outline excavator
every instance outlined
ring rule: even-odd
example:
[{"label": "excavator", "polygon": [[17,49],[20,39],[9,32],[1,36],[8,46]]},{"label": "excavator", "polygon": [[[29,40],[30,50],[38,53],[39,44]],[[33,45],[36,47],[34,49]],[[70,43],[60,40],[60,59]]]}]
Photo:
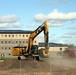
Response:
[{"label": "excavator", "polygon": [[[18,56],[18,60],[21,60],[21,57],[19,56],[24,56],[26,58],[31,58],[32,57],[34,59],[39,60],[40,53],[41,51],[44,57],[48,57],[49,55],[49,51],[48,47],[49,49],[48,44],[48,22],[46,21],[35,30],[30,34],[28,41],[28,45],[24,47],[19,46],[13,47],[12,52],[13,57],[14,56]],[[38,49],[38,45],[33,45],[33,42],[37,35],[38,36],[42,31],[44,31],[44,41],[45,49],[44,49],[40,51]]]}]

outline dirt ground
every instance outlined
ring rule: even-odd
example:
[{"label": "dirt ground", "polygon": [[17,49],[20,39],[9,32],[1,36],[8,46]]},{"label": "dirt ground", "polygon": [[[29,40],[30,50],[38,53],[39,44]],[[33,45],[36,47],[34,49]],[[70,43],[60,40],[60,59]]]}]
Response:
[{"label": "dirt ground", "polygon": [[76,58],[68,58],[55,54],[57,53],[52,53],[52,51],[50,55],[52,55],[47,59],[43,59],[39,61],[33,60],[35,59],[23,60],[16,60],[18,59],[9,60],[5,59],[7,60],[0,62],[0,75],[76,75]]},{"label": "dirt ground", "polygon": [[50,72],[50,66],[48,61],[43,61],[45,60],[38,61],[31,59],[29,60],[6,60],[2,62],[0,62],[0,75],[51,75]]},{"label": "dirt ground", "polygon": [[76,58],[67,57],[62,55],[57,55],[57,53],[53,53],[49,54],[51,55],[49,59],[50,59],[50,63],[51,67],[50,65],[51,71],[51,73],[54,75],[76,75]]},{"label": "dirt ground", "polygon": [[53,75],[76,75],[76,68],[66,68],[54,65],[50,66],[52,67],[52,70],[51,71]]}]

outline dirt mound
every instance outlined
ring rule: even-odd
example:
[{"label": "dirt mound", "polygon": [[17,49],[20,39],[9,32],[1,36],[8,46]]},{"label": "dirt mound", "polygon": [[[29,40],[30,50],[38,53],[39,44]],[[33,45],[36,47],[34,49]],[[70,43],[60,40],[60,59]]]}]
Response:
[{"label": "dirt mound", "polygon": [[29,60],[6,60],[2,62],[0,62],[0,70],[9,70],[16,69],[20,69],[20,68],[25,70],[27,73],[27,71],[30,72],[34,72],[32,71],[39,72],[50,72],[50,66],[48,62],[47,61],[43,61]]}]

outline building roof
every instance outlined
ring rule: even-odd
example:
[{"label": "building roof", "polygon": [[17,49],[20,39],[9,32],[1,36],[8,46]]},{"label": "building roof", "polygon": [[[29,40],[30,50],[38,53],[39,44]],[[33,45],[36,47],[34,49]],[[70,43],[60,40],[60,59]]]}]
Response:
[{"label": "building roof", "polygon": [[[49,47],[64,47],[68,45],[63,44],[53,43],[49,43]],[[41,47],[44,47],[44,43],[39,43],[40,48]]]},{"label": "building roof", "polygon": [[31,31],[19,30],[0,30],[0,34],[29,34],[33,32]]}]

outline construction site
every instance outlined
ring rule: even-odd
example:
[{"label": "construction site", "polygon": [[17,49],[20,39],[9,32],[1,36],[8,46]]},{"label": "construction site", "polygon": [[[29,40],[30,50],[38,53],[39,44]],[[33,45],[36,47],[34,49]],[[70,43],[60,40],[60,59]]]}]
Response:
[{"label": "construction site", "polygon": [[42,59],[38,61],[34,59],[24,59],[26,60],[22,59],[24,60],[10,59],[0,60],[0,75],[75,75],[76,73],[76,66],[75,68],[76,64],[76,58],[68,57],[57,55],[57,52],[52,52],[51,51],[50,56],[49,58],[39,58]]},{"label": "construction site", "polygon": [[0,75],[76,75],[76,7],[75,9],[76,4],[76,0],[0,0]]},{"label": "construction site", "polygon": [[[30,34],[29,39],[28,37],[28,42],[26,46],[16,46],[12,47],[11,53],[9,53],[8,49],[6,52],[8,53],[3,52],[3,50],[0,50],[1,51],[2,51],[0,55],[1,55],[0,58],[1,59],[0,62],[0,75],[74,75],[76,74],[75,69],[76,71],[76,60],[75,62],[76,58],[76,50],[67,50],[66,51],[66,47],[68,49],[68,47],[66,45],[50,43],[49,45],[48,41],[49,37],[48,36],[48,23],[46,20],[45,22],[31,33]],[[44,32],[44,46],[43,46],[39,48],[38,45],[33,44],[34,39],[39,35],[43,30]],[[1,46],[5,45],[3,44],[3,42]],[[3,34],[3,32],[0,33]],[[19,35],[19,32],[18,33]]]}]

